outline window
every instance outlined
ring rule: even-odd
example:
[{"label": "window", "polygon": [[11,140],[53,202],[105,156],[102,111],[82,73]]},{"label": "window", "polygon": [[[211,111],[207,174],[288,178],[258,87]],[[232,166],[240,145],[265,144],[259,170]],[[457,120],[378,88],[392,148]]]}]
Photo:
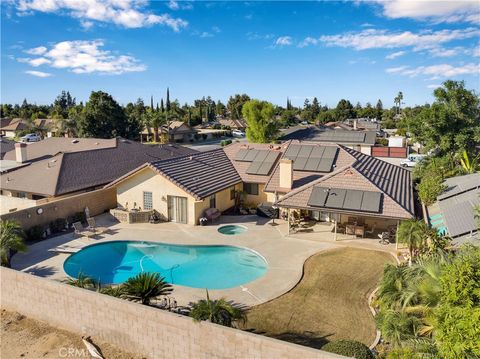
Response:
[{"label": "window", "polygon": [[210,208],[216,208],[216,195],[214,194],[215,195],[211,195],[209,199],[210,201]]},{"label": "window", "polygon": [[235,187],[232,187],[230,190],[230,200],[235,200],[236,195],[235,191]]},{"label": "window", "polygon": [[151,210],[153,207],[153,199],[152,192],[143,192],[143,209],[146,210]]},{"label": "window", "polygon": [[247,194],[252,195],[258,195],[259,193],[258,184],[256,183],[244,183],[244,190]]}]

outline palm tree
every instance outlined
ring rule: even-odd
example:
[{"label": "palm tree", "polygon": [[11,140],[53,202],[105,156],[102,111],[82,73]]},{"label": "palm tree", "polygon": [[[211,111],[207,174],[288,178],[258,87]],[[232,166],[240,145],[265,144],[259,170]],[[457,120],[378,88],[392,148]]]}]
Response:
[{"label": "palm tree", "polygon": [[68,278],[62,281],[66,284],[80,288],[87,289],[96,289],[99,285],[97,282],[90,277],[81,272],[77,274],[77,278]]},{"label": "palm tree", "polygon": [[5,221],[0,221],[0,250],[1,266],[11,267],[10,259],[11,251],[25,252],[27,249],[27,247],[23,241],[24,234],[22,229],[18,222],[14,221],[7,220]]},{"label": "palm tree", "polygon": [[469,174],[474,173],[479,169],[480,165],[479,160],[480,162],[480,154],[472,158],[471,158],[466,150],[464,150],[462,154],[462,158],[460,160],[461,165],[464,171],[465,172]]},{"label": "palm tree", "polygon": [[100,293],[111,296],[119,298],[123,297],[125,294],[125,289],[123,285],[119,285],[117,286],[110,286],[104,287],[99,290]]},{"label": "palm tree", "polygon": [[428,228],[424,222],[420,220],[412,220],[414,219],[402,222],[399,227],[397,235],[399,242],[407,244],[410,256],[409,263],[413,259],[414,255],[420,250],[424,249],[427,243],[427,236]]},{"label": "palm tree", "polygon": [[129,300],[138,301],[145,305],[150,305],[151,300],[159,296],[164,296],[168,295],[173,291],[173,287],[168,283],[157,273],[142,272],[134,277],[128,279],[123,285],[124,294],[121,296]]},{"label": "palm tree", "polygon": [[400,110],[403,98],[403,92],[400,91],[394,99],[394,102],[397,106],[397,115],[400,111]]},{"label": "palm tree", "polygon": [[241,308],[228,302],[223,298],[216,300],[211,300],[209,296],[208,289],[206,292],[207,299],[200,300],[192,305],[192,308],[189,314],[195,321],[205,320],[214,323],[230,327],[232,327],[234,322],[237,321],[246,322],[246,312]]}]

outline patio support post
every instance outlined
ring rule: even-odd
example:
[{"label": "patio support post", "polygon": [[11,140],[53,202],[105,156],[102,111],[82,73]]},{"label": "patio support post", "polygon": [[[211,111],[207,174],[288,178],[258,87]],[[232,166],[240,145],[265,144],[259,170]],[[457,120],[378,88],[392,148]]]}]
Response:
[{"label": "patio support post", "polygon": [[290,208],[287,208],[287,227],[288,229],[287,236],[290,235]]},{"label": "patio support post", "polygon": [[337,218],[335,218],[334,221],[334,240],[337,241]]}]

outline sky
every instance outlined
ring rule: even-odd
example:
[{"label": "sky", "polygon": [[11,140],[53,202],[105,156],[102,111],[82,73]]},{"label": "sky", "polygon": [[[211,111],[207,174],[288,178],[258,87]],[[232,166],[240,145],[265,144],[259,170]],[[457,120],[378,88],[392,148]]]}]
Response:
[{"label": "sky", "polygon": [[240,93],[285,106],[288,97],[294,105],[302,105],[306,99],[317,97],[322,105],[334,106],[342,97],[357,102],[375,104],[380,98],[385,106],[392,106],[394,97],[402,90],[406,105],[420,105],[433,100],[433,90],[447,79],[464,80],[468,89],[480,90],[480,6],[478,1],[384,1],[236,2],[199,2],[124,0],[4,0],[1,7],[1,103],[21,103],[25,97],[31,103],[48,104],[63,90],[67,90],[79,101],[87,100],[91,91],[107,91],[122,105],[140,99],[159,101],[169,86],[171,98],[179,99],[181,104],[206,96],[225,103],[232,94]]}]

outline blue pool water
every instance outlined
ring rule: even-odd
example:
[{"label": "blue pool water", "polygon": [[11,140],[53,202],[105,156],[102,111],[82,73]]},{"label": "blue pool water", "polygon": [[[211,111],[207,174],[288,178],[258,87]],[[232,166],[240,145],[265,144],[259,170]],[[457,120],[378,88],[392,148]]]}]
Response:
[{"label": "blue pool water", "polygon": [[219,228],[218,227],[218,232],[219,232],[226,235],[234,235],[243,233],[248,230],[247,229],[246,227],[238,225],[226,225]]},{"label": "blue pool water", "polygon": [[169,283],[197,288],[220,289],[232,288],[254,280],[264,275],[268,267],[263,257],[248,249],[231,246],[223,246],[175,245],[160,243],[132,241],[113,241],[89,246],[69,256],[64,263],[64,270],[70,277],[76,277],[81,273],[99,281],[103,284],[119,284],[143,271],[160,273]]}]

